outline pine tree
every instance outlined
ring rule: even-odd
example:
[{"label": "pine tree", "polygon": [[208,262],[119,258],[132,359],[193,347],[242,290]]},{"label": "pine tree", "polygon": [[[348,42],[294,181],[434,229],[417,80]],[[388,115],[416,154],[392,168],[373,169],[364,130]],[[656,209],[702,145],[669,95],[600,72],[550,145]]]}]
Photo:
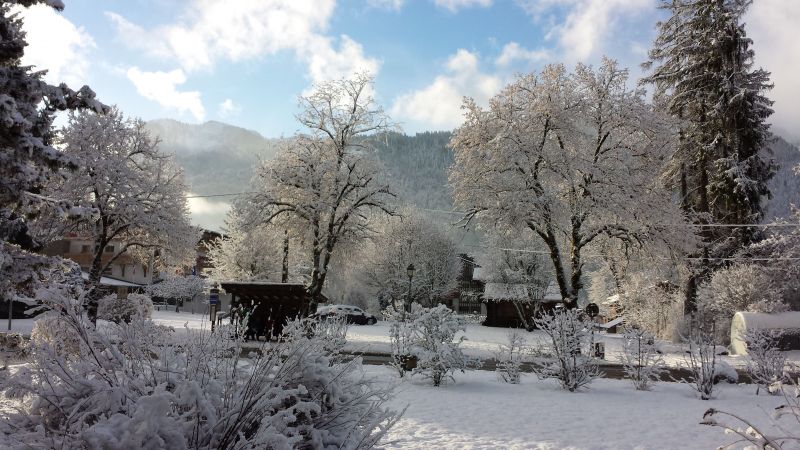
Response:
[{"label": "pine tree", "polygon": [[[649,60],[643,66],[651,72],[642,82],[654,85],[656,102],[680,121],[680,143],[672,158],[668,170],[674,187],[680,190],[681,203],[685,213],[698,224],[756,224],[764,215],[763,196],[770,195],[766,184],[774,172],[774,163],[762,156],[770,136],[766,120],[772,113],[772,102],[763,94],[773,86],[769,82],[769,72],[753,66],[754,51],[741,19],[753,0],[663,0],[661,8],[671,12],[671,18],[658,24],[659,33],[649,54]],[[687,307],[692,310],[695,287],[714,265],[709,263],[731,255],[741,248],[759,239],[756,227],[706,227],[700,230],[705,242],[703,267],[692,276],[687,287]]]},{"label": "pine tree", "polygon": [[63,83],[56,87],[42,80],[45,71],[35,71],[30,67],[20,65],[26,44],[21,18],[11,10],[14,3],[28,8],[35,4],[44,4],[59,10],[63,9],[63,3],[58,0],[18,0],[3,2],[0,6],[0,105],[0,235],[4,241],[18,243],[28,248],[35,247],[17,210],[27,193],[34,194],[39,191],[53,169],[70,164],[69,158],[51,146],[53,117],[57,111],[90,108],[101,114],[107,108],[95,99],[95,94],[87,85],[75,92]]}]

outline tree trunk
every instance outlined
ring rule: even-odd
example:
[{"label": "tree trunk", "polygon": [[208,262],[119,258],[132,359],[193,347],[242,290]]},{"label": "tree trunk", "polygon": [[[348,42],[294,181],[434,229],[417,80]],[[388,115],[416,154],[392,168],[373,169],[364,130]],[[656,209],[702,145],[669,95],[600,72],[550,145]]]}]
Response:
[{"label": "tree trunk", "polygon": [[286,230],[285,233],[283,245],[283,257],[282,272],[281,283],[288,283],[289,271],[289,243],[288,230]]},{"label": "tree trunk", "polygon": [[101,293],[100,286],[102,275],[103,266],[102,261],[102,256],[106,245],[105,241],[101,239],[97,244],[89,274],[88,282],[89,288],[86,294],[86,304],[87,314],[90,321],[95,325],[97,320],[98,304]]}]

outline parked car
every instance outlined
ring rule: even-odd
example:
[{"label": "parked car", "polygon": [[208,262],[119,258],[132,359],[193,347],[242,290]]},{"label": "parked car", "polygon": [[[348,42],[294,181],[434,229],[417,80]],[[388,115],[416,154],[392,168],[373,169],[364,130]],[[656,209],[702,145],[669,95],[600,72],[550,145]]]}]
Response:
[{"label": "parked car", "polygon": [[377,319],[374,315],[367,313],[359,307],[348,305],[327,305],[318,307],[317,312],[311,316],[324,319],[329,318],[338,318],[345,317],[348,323],[363,325],[372,325],[376,323]]}]

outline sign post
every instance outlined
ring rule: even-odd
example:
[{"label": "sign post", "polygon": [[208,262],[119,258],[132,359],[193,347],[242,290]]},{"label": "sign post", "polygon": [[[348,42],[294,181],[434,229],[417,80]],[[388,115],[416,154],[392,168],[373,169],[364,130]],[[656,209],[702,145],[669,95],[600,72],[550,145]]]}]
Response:
[{"label": "sign post", "polygon": [[216,318],[216,314],[218,309],[219,301],[219,291],[216,287],[211,289],[210,288],[209,301],[210,309],[211,331],[213,332],[215,328]]}]

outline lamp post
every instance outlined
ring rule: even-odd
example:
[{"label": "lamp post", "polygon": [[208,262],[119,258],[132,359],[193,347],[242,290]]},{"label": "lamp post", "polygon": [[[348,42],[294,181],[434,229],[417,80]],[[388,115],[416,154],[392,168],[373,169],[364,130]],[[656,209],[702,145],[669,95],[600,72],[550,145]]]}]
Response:
[{"label": "lamp post", "polygon": [[411,303],[411,292],[412,280],[415,270],[413,263],[407,267],[407,273],[409,281],[408,286],[408,291],[407,295],[406,304],[404,310],[406,312],[410,311]]}]

